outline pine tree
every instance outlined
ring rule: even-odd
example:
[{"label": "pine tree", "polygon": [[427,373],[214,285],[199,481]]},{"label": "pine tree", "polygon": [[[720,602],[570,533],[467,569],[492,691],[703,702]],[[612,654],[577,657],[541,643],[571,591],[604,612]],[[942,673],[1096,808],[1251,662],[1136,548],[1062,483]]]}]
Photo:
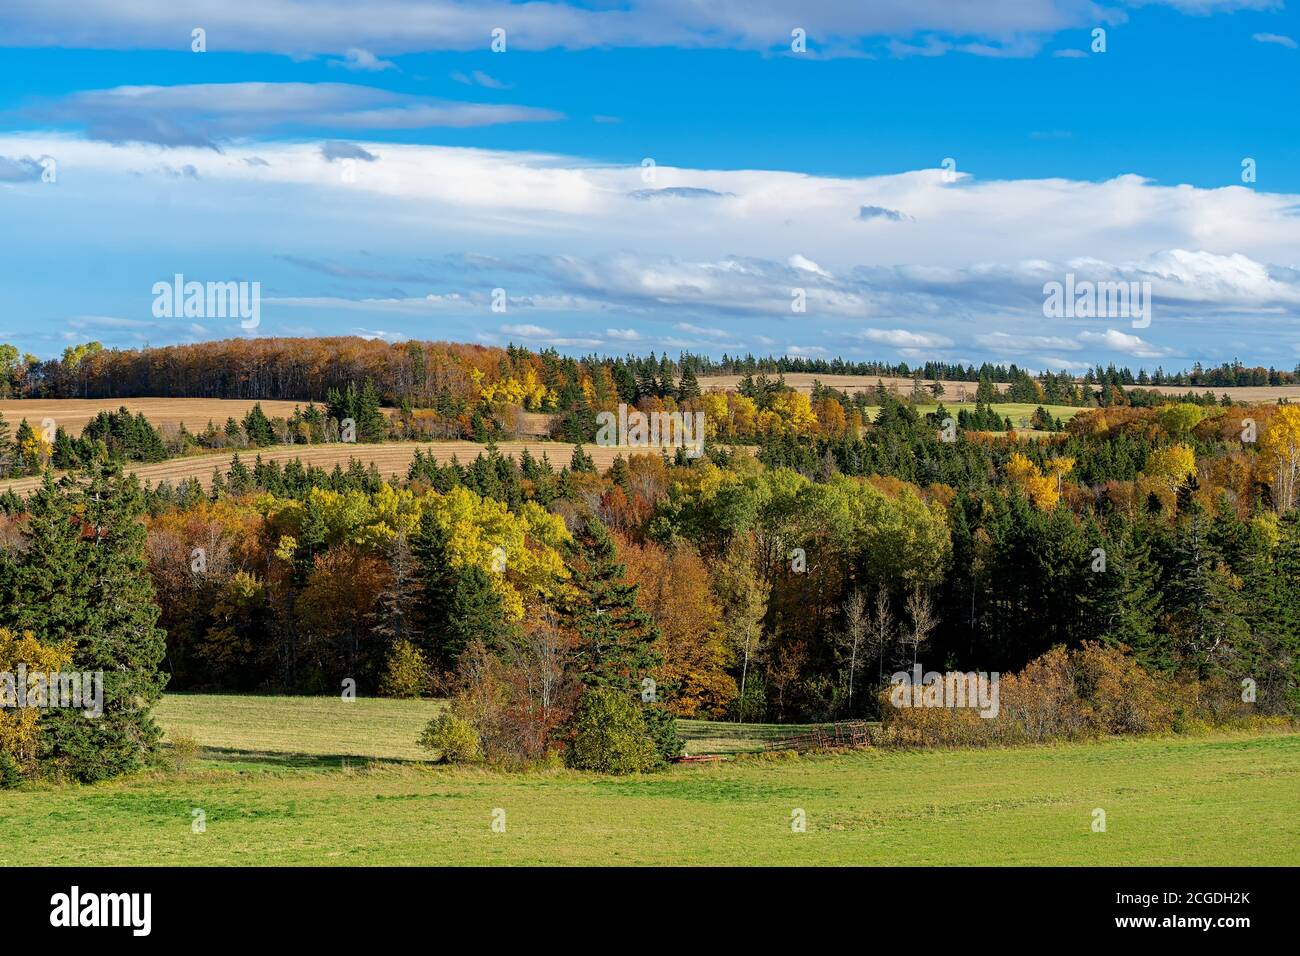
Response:
[{"label": "pine tree", "polygon": [[80,710],[54,709],[42,716],[42,758],[57,770],[87,782],[138,769],[156,747],[160,734],[149,713],[167,680],[158,668],[165,654],[165,633],[156,626],[159,613],[145,554],[145,528],[140,521],[144,499],[136,479],[124,479],[118,465],[94,464],[85,484],[56,486],[48,479],[31,500],[32,514],[23,532],[27,546],[16,573],[12,606],[6,612],[11,625],[40,634],[45,641],[73,640],[73,670],[103,674],[103,715],[91,719]]},{"label": "pine tree", "polygon": [[1160,616],[1161,599],[1158,568],[1153,561],[1149,544],[1138,530],[1125,524],[1119,527],[1115,536],[1106,543],[1105,571],[1090,572],[1097,586],[1091,600],[1093,618],[1098,628],[1098,639],[1105,642],[1129,646],[1145,666],[1167,670],[1176,663],[1170,643],[1155,629]]},{"label": "pine tree", "polygon": [[1250,628],[1249,639],[1235,644],[1227,671],[1235,679],[1250,678],[1258,684],[1258,703],[1268,713],[1293,712],[1300,703],[1300,511],[1293,510],[1278,521],[1279,541],[1271,547],[1257,535],[1246,580],[1246,589],[1251,598],[1245,614]]},{"label": "pine tree", "polygon": [[251,473],[237,453],[233,456],[227,476],[229,494],[240,496],[250,493],[253,489],[253,479]]},{"label": "pine tree", "polygon": [[1244,618],[1245,603],[1238,590],[1240,583],[1225,565],[1223,559],[1209,543],[1204,510],[1200,503],[1192,502],[1176,537],[1174,559],[1167,586],[1167,599],[1171,612],[1170,629],[1182,664],[1203,676],[1219,671],[1221,660],[1234,644],[1248,634],[1249,628]]},{"label": "pine tree", "polygon": [[631,691],[653,672],[661,661],[652,647],[658,634],[653,621],[636,603],[637,586],[625,582],[625,567],[617,562],[615,543],[604,525],[594,518],[577,531],[569,548],[568,561],[573,589],[564,609],[564,619],[578,636],[575,659],[578,676],[587,686],[606,686]]},{"label": "pine tree", "polygon": [[391,649],[399,639],[410,640],[418,626],[419,577],[417,561],[406,534],[399,532],[390,543],[388,551],[389,567],[388,583],[378,595],[374,611],[372,632],[383,641],[385,648]]},{"label": "pine tree", "polygon": [[698,398],[700,394],[700,390],[693,363],[689,361],[684,361],[682,373],[678,388],[678,397],[682,400],[687,400]]},{"label": "pine tree", "polygon": [[666,397],[676,394],[676,386],[673,380],[674,372],[673,364],[665,352],[661,359],[659,368],[660,372],[659,383],[660,397]]},{"label": "pine tree", "polygon": [[16,457],[15,446],[11,436],[11,429],[9,424],[5,419],[2,413],[0,413],[0,478],[7,477],[15,467]]},{"label": "pine tree", "polygon": [[373,380],[367,378],[356,403],[356,433],[359,441],[370,442],[383,442],[387,436],[387,419],[380,409],[380,397]]},{"label": "pine tree", "polygon": [[592,457],[586,453],[580,444],[575,444],[573,450],[569,467],[570,471],[576,473],[595,473],[596,469]]},{"label": "pine tree", "polygon": [[660,397],[660,387],[655,377],[656,363],[652,352],[650,358],[641,360],[638,364],[636,376],[636,391],[638,400],[645,397]]},{"label": "pine tree", "polygon": [[264,446],[274,444],[275,440],[274,432],[271,423],[263,411],[260,403],[256,403],[246,416],[243,423],[243,427],[250,444],[256,446]]},{"label": "pine tree", "polygon": [[450,535],[431,512],[424,512],[413,546],[420,580],[419,611],[422,630],[413,642],[425,652],[427,658],[452,669],[468,641],[477,638],[490,647],[500,646],[509,632],[502,602],[487,572],[477,566],[453,566],[450,559]]}]

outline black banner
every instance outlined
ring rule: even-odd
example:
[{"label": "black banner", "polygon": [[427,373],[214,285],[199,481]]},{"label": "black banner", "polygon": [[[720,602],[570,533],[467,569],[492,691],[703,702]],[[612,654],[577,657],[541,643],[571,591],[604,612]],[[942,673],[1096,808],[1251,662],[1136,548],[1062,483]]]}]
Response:
[{"label": "black banner", "polygon": [[643,931],[658,940],[673,932],[760,939],[778,924],[800,933],[860,931],[877,943],[893,938],[915,945],[939,931],[970,942],[989,932],[1050,933],[1053,938],[1139,937],[1147,940],[1199,936],[1224,944],[1262,929],[1278,932],[1294,925],[1294,870],[1261,868],[1111,869],[609,869],[305,869],[45,868],[0,873],[10,939],[74,934],[128,942],[258,940],[335,943],[399,929],[486,927],[494,940],[505,934],[535,941],[569,933],[632,940]]}]

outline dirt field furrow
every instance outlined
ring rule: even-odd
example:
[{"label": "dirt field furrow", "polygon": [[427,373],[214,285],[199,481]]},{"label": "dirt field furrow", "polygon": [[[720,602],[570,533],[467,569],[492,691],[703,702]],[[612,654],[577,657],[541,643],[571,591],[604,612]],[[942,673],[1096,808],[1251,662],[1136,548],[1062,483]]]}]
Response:
[{"label": "dirt field furrow", "polygon": [[[346,468],[350,459],[355,458],[368,465],[373,462],[383,476],[404,478],[417,448],[427,455],[431,453],[441,462],[449,461],[454,455],[462,464],[468,464],[487,447],[476,442],[440,442],[274,446],[239,451],[240,459],[251,467],[259,454],[264,461],[288,462],[295,458],[330,471],[336,464]],[[223,452],[157,463],[129,465],[125,470],[156,486],[166,479],[175,484],[195,476],[207,488],[215,468],[227,471],[235,454]],[[545,453],[556,470],[569,464],[573,446],[556,442],[502,442],[497,446],[501,454],[518,459],[525,447],[539,460]],[[585,449],[599,469],[608,468],[620,450],[626,454],[629,450],[586,444]],[[21,495],[38,486],[40,478],[27,478],[0,482],[0,491],[9,488]]]}]

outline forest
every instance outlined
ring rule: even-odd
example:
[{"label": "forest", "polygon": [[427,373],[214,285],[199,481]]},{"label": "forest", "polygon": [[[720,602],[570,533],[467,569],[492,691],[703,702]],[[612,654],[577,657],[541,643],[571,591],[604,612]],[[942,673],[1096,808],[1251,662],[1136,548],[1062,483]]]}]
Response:
[{"label": "forest", "polygon": [[[983,430],[970,420],[945,438],[943,408],[926,414],[882,387],[870,396],[872,417],[826,393],[813,402],[775,379],[753,400],[738,391],[683,397],[707,411],[710,441],[702,458],[631,452],[600,474],[580,446],[513,460],[492,447],[467,463],[416,454],[404,481],[388,482],[362,460],[331,470],[238,457],[211,482],[141,488],[108,453],[104,435],[144,433],[135,418],[108,416],[62,479],[50,472],[30,498],[0,497],[0,631],[13,655],[56,655],[110,673],[105,718],[92,732],[49,719],[0,739],[26,773],[50,765],[87,779],[137,765],[157,737],[146,711],[161,689],[317,693],[447,697],[452,707],[427,733],[439,751],[520,766],[566,754],[572,766],[612,769],[593,736],[626,730],[623,768],[646,769],[677,753],[674,717],[780,722],[891,719],[880,695],[892,672],[919,662],[932,669],[1049,675],[1021,685],[1042,689],[1065,673],[1085,704],[1105,688],[1116,727],[1134,724],[1135,699],[1157,698],[1171,728],[1253,713],[1294,716],[1300,701],[1300,406],[1128,402],[1126,390],[1033,438]],[[494,407],[560,407],[532,356],[488,379],[482,350],[464,346],[462,370],[482,370],[474,407],[488,420]],[[376,407],[384,386],[328,385],[320,429],[348,410],[382,432],[415,408]],[[622,397],[612,372],[599,386],[584,376],[576,384],[583,416]],[[743,399],[775,423],[733,443]],[[238,437],[275,440],[251,412]],[[637,388],[665,385],[647,370]],[[642,394],[640,408],[671,399]]]}]

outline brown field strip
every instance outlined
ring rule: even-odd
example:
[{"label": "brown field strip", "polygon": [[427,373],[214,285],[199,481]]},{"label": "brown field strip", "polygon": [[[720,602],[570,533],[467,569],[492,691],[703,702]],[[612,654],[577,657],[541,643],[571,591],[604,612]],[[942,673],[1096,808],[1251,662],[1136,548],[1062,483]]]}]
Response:
[{"label": "brown field strip", "polygon": [[[822,375],[802,373],[785,373],[784,380],[786,385],[800,392],[811,393],[814,381],[820,382],[823,386],[837,389],[851,395],[856,392],[874,389],[878,382],[883,382],[885,387],[901,397],[910,395],[914,380],[907,378],[861,375]],[[701,390],[736,389],[743,378],[738,375],[715,375],[711,376],[699,376],[697,380]],[[970,401],[974,401],[977,382],[958,382],[943,380],[944,400],[956,401],[962,389],[966,392]],[[996,388],[1001,392],[1010,386],[997,383]],[[775,381],[778,377],[775,373],[768,373],[768,380]],[[928,386],[932,380],[924,380],[923,384]]]},{"label": "brown field strip", "polygon": [[[910,395],[913,383],[911,378],[885,377],[865,375],[819,375],[803,373],[787,373],[784,378],[787,385],[798,391],[811,393],[814,379],[824,385],[851,394],[872,389],[881,381],[902,398]],[[1272,402],[1284,397],[1300,402],[1300,385],[1281,386],[1220,387],[1156,386],[1152,390],[1167,394],[1182,395],[1190,391],[1200,394],[1209,390],[1216,395],[1227,394],[1236,401],[1251,403]],[[944,389],[943,399],[949,403],[957,401],[964,390],[968,401],[974,401],[977,383],[943,380],[942,384]],[[719,375],[715,376],[699,376],[698,382],[702,390],[737,389],[742,377],[737,375]],[[1009,386],[1005,384],[996,384],[997,391],[1005,391]],[[770,374],[769,379],[775,380],[778,376]],[[924,385],[929,385],[931,380],[924,380]]]},{"label": "brown field strip", "polygon": [[[253,400],[231,400],[184,398],[122,398],[118,399],[44,399],[0,400],[0,412],[14,429],[24,417],[34,428],[39,428],[43,419],[49,418],[74,437],[79,437],[85,425],[101,411],[115,411],[124,406],[134,413],[143,413],[153,426],[184,423],[188,430],[195,433],[203,431],[210,420],[220,429],[231,416],[240,422],[257,402]],[[289,417],[296,407],[306,408],[307,402],[262,400],[260,404],[268,418]]]},{"label": "brown field strip", "polygon": [[[337,464],[345,468],[354,457],[367,466],[373,462],[383,477],[405,478],[408,466],[417,449],[434,456],[441,462],[449,461],[454,455],[463,464],[469,464],[487,446],[470,442],[448,441],[444,442],[404,442],[400,443],[273,446],[239,451],[240,458],[251,468],[258,454],[265,461],[287,462],[297,458],[308,464],[331,470]],[[167,479],[175,484],[195,476],[206,488],[216,467],[226,472],[235,453],[221,452],[155,463],[127,465],[126,471],[155,486]],[[557,442],[501,442],[496,446],[502,455],[518,458],[525,447],[539,460],[545,453],[557,471],[570,462],[573,446]],[[627,455],[629,449],[588,444],[583,447],[600,470],[609,467],[619,452]],[[0,491],[9,488],[20,495],[40,485],[40,478],[24,478],[0,483]]]}]

